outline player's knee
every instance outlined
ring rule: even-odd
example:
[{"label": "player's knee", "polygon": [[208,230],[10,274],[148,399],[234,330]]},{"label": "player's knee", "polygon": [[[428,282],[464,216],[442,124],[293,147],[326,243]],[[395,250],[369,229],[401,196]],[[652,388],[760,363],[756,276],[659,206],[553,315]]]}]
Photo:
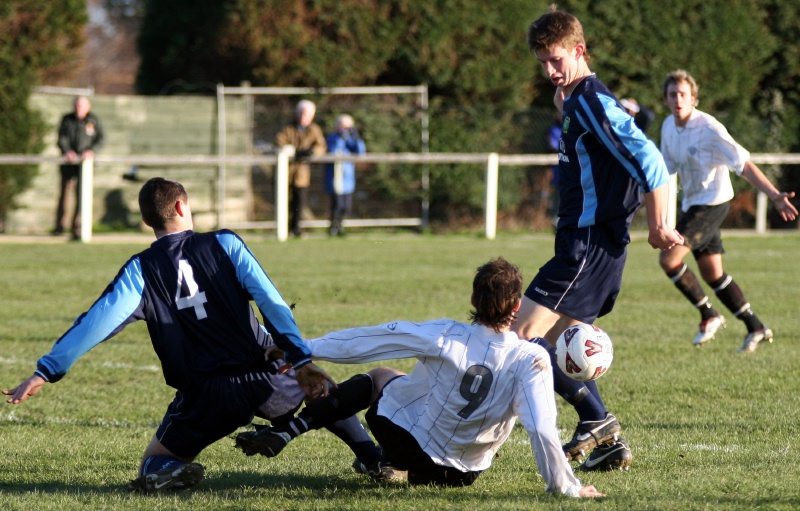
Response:
[{"label": "player's knee", "polygon": [[380,393],[385,385],[395,378],[406,375],[405,373],[390,367],[381,367],[370,370],[367,374],[372,378],[373,386],[373,397],[372,401],[373,403]]}]

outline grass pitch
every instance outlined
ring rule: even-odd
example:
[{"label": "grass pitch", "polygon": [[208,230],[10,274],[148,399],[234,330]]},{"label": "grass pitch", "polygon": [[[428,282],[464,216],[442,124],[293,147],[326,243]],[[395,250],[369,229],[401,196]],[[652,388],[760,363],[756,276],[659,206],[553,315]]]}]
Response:
[{"label": "grass pitch", "polygon": [[[65,378],[19,406],[0,404],[0,504],[3,510],[99,510],[296,509],[301,510],[512,509],[617,510],[752,509],[787,510],[800,508],[800,471],[797,462],[800,433],[800,331],[798,327],[800,266],[795,258],[800,238],[790,233],[755,237],[725,236],[725,269],[737,280],[757,314],[775,331],[775,342],[750,355],[735,353],[745,334],[744,326],[729,315],[728,328],[700,350],[690,345],[700,317],[660,271],[655,253],[642,238],[632,242],[621,295],[613,313],[597,322],[615,342],[615,362],[599,384],[608,408],[618,416],[635,455],[631,472],[578,474],[610,496],[600,501],[578,501],[545,495],[525,432],[518,426],[492,467],[470,488],[383,487],[351,471],[352,453],[327,432],[313,432],[292,443],[275,459],[244,457],[227,438],[208,448],[197,460],[207,468],[207,479],[194,490],[155,496],[129,495],[125,488],[173,393],[164,383],[143,322],[135,324],[83,357]],[[522,267],[527,282],[552,253],[552,236],[504,235],[492,242],[473,236],[426,236],[366,234],[340,239],[315,238],[285,243],[244,236],[288,303],[296,303],[295,316],[304,336],[313,337],[331,330],[398,319],[423,320],[444,317],[466,320],[474,268],[500,254]],[[0,387],[9,389],[31,374],[36,361],[94,300],[130,255],[145,248],[153,238],[143,237],[140,243],[28,244],[0,243]],[[570,438],[578,418],[558,397],[562,440]],[[344,379],[366,367],[323,364],[336,379]],[[409,371],[409,360],[388,363]]]}]

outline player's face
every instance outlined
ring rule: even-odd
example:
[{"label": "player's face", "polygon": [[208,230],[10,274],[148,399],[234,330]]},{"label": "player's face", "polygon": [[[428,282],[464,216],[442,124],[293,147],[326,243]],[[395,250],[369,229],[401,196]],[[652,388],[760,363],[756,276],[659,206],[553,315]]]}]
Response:
[{"label": "player's face", "polygon": [[567,89],[571,89],[583,76],[581,73],[580,58],[584,52],[584,46],[580,44],[571,50],[569,50],[560,45],[554,45],[549,48],[535,51],[536,57],[542,66],[545,73],[553,85]]},{"label": "player's face", "polygon": [[674,116],[676,124],[680,126],[684,126],[688,120],[694,108],[696,101],[696,97],[692,95],[690,84],[685,81],[682,81],[668,85],[665,99],[668,107]]}]

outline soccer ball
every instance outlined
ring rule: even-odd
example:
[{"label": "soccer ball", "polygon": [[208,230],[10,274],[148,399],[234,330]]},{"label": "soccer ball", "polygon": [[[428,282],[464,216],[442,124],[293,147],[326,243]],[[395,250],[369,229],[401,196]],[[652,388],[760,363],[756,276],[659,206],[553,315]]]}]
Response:
[{"label": "soccer ball", "polygon": [[603,375],[608,369],[613,359],[613,345],[607,333],[603,330],[593,325],[585,324],[579,324],[568,328],[558,338],[556,346],[556,361],[560,369],[569,377],[578,381],[588,381],[596,379]]}]

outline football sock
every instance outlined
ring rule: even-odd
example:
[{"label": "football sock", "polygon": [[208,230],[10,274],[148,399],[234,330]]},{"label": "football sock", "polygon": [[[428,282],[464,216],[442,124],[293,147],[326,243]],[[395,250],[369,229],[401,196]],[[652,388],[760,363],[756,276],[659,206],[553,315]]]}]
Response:
[{"label": "football sock", "polygon": [[743,321],[746,325],[748,332],[759,330],[764,328],[763,324],[753,312],[749,304],[746,300],[738,284],[728,274],[724,273],[721,278],[713,282],[708,282],[722,303],[739,319]]},{"label": "football sock", "polygon": [[706,320],[719,314],[713,307],[704,291],[703,291],[699,281],[694,273],[685,263],[680,263],[682,264],[666,273],[668,277],[687,299],[700,311],[702,320]]},{"label": "football sock", "polygon": [[541,337],[530,340],[544,347],[550,356],[553,372],[555,392],[573,406],[578,414],[580,421],[592,421],[601,420],[606,417],[607,411],[603,402],[599,397],[599,393],[595,381],[583,382],[575,380],[566,375],[558,366],[556,361],[555,348],[550,346],[549,342]]},{"label": "football sock", "polygon": [[303,410],[293,419],[284,425],[273,427],[274,431],[287,433],[293,438],[310,430],[333,426],[337,422],[351,417],[357,412],[369,407],[372,394],[372,378],[366,374],[359,374],[339,384],[337,389],[331,389],[328,396],[315,399],[307,404]]},{"label": "football sock", "polygon": [[369,465],[377,461],[384,461],[381,451],[368,435],[362,424],[355,415],[351,415],[349,418],[338,421],[325,427],[347,444],[359,460],[364,464]]},{"label": "football sock", "polygon": [[174,465],[181,465],[184,463],[173,457],[165,455],[154,455],[149,457],[143,462],[140,475],[142,476],[162,470]]}]

